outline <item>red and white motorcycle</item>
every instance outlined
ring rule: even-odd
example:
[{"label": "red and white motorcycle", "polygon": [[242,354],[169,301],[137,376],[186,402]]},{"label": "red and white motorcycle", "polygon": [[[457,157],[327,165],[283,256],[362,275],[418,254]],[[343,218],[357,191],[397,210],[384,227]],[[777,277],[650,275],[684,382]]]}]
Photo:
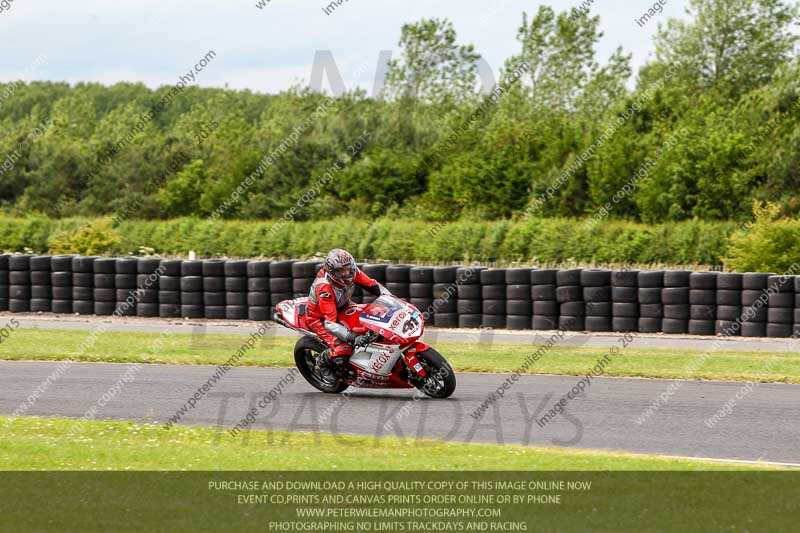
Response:
[{"label": "red and white motorcycle", "polygon": [[418,388],[428,396],[435,398],[446,398],[453,394],[456,386],[455,374],[445,359],[434,349],[418,340],[424,332],[424,318],[416,307],[394,296],[383,295],[370,304],[351,304],[340,311],[339,322],[345,325],[353,332],[367,337],[368,345],[356,346],[347,363],[336,367],[337,379],[334,383],[321,378],[316,364],[317,358],[328,346],[306,326],[308,297],[283,301],[276,305],[274,319],[278,324],[303,334],[294,347],[295,362],[299,371],[310,384],[319,390],[328,393],[341,393],[350,386],[362,388]]}]

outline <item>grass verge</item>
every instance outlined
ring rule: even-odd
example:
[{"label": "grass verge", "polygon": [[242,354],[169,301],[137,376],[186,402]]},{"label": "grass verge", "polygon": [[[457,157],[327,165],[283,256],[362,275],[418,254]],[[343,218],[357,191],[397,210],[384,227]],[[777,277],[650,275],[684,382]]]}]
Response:
[{"label": "grass verge", "polygon": [[[204,335],[106,332],[99,335],[89,348],[80,350],[80,346],[91,334],[87,331],[63,330],[17,329],[0,344],[0,360],[71,360],[93,362],[188,364],[218,365],[229,359],[248,338],[241,335],[210,334]],[[631,346],[614,355],[604,373],[609,376],[800,383],[800,354],[788,352],[778,353],[730,351],[717,351],[710,353],[703,364],[695,371],[689,370],[704,352],[697,350],[669,349],[638,349],[635,340]],[[435,346],[450,362],[457,371],[488,372],[510,372],[519,367],[525,359],[536,351],[537,345],[511,344],[486,344],[442,342]],[[529,373],[573,375],[583,375],[594,366],[598,359],[609,353],[609,348],[556,346],[549,350],[530,367]],[[293,366],[292,348],[296,339],[288,337],[264,337],[236,363],[241,366]]]},{"label": "grass verge", "polygon": [[[162,426],[115,422],[90,422],[60,419],[28,418],[0,418],[0,471],[41,470],[134,470],[258,471],[263,470],[406,470],[413,469],[447,471],[478,470],[547,470],[551,471],[646,470],[662,471],[749,470],[756,468],[774,468],[767,465],[748,465],[665,458],[633,454],[477,444],[454,443],[432,440],[414,440],[412,447],[405,439],[280,432],[256,430],[232,441],[225,433],[212,428],[176,426],[167,431]],[[424,465],[419,463],[420,456],[425,458]]]}]

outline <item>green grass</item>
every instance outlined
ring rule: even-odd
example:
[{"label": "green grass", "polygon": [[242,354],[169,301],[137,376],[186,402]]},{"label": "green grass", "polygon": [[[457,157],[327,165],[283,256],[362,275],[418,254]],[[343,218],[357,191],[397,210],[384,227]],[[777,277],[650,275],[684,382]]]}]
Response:
[{"label": "green grass", "polygon": [[27,418],[0,418],[0,470],[194,470],[198,471],[279,470],[413,470],[417,457],[424,456],[426,463],[422,470],[458,471],[465,470],[549,470],[553,471],[638,470],[747,470],[769,466],[732,464],[695,460],[673,459],[633,454],[477,444],[452,443],[432,440],[407,440],[390,437],[381,438],[253,430],[235,438],[213,428],[177,426],[167,430],[161,426],[114,422],[91,422],[57,419]]},{"label": "green grass", "polygon": [[[97,336],[94,345],[80,352],[79,347],[90,335],[88,331],[19,329],[0,344],[0,360],[69,360],[103,362],[129,362],[218,365],[231,357],[246,340],[247,336],[215,334],[202,335],[105,332]],[[660,349],[638,349],[634,340],[633,345],[612,358],[605,371],[608,376],[729,380],[800,383],[800,354],[788,352],[783,353],[716,351],[710,354],[704,364],[695,373],[687,369],[704,352],[696,350]],[[521,344],[486,344],[442,342],[434,345],[451,363],[457,371],[492,372],[509,372],[519,367],[525,359],[536,350],[536,346]],[[609,348],[565,347],[556,345],[531,366],[529,373],[584,375],[602,357],[609,353]],[[244,366],[293,366],[292,351],[294,339],[287,337],[269,337],[261,340],[237,364]]]},{"label": "green grass", "polygon": [[[300,489],[224,488],[223,483],[303,480],[307,482],[426,481],[543,481],[592,483],[585,490],[431,489],[381,489],[380,494],[501,494],[522,496],[518,502],[498,504],[458,503],[459,508],[502,509],[502,520],[527,523],[529,531],[667,531],[730,530],[788,531],[796,527],[796,476],[777,467],[667,458],[631,454],[445,442],[256,431],[232,440],[211,428],[179,427],[167,431],[160,426],[29,418],[0,420],[0,494],[0,531],[236,531],[267,530],[272,521],[298,521],[297,508],[390,509],[398,506],[390,501],[362,505],[326,503],[321,499],[329,495],[374,494],[373,489],[312,487]],[[276,495],[319,497],[308,505],[303,502],[241,504],[239,495]],[[562,495],[560,504],[527,503],[524,495]],[[327,523],[387,523],[379,518],[334,518]],[[425,501],[421,498],[414,508],[437,509],[456,505]],[[420,525],[425,518],[410,519]],[[464,525],[471,520],[453,521]],[[476,520],[491,523],[498,519]]]}]

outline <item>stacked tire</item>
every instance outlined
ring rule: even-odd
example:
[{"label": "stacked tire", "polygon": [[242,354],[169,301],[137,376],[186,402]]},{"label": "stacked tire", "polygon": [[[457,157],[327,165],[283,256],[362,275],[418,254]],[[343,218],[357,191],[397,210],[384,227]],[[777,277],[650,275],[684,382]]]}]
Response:
[{"label": "stacked tire", "polygon": [[73,255],[59,255],[50,258],[51,264],[51,275],[50,279],[52,300],[51,305],[51,311],[55,313],[73,313],[73,273],[72,271]]},{"label": "stacked tire", "polygon": [[[406,300],[410,299],[410,271],[412,267],[409,265],[388,265],[385,270],[386,287],[390,292],[398,297]],[[427,322],[429,317],[425,317]]]},{"label": "stacked tire", "polygon": [[31,289],[30,312],[50,312],[52,308],[51,264],[53,259],[49,256],[32,256],[30,259],[30,275]]},{"label": "stacked tire", "polygon": [[690,313],[688,327],[688,333],[694,335],[715,335],[716,310],[717,272],[693,272],[690,276],[690,290],[689,295]]},{"label": "stacked tire", "polygon": [[115,312],[117,316],[136,316],[138,305],[138,258],[118,258],[115,264],[115,274],[114,278],[116,303]]},{"label": "stacked tire", "polygon": [[[222,285],[211,285],[211,288],[224,289],[224,264],[219,261],[186,260],[181,262],[180,291],[180,309],[182,317],[188,319],[204,318],[206,314],[204,302],[205,282],[206,278],[220,278]],[[221,276],[206,276],[205,273],[219,273]],[[211,291],[221,295],[224,302],[224,291]],[[220,318],[217,314],[208,318]],[[206,265],[213,265],[208,270]],[[214,315],[214,309],[210,313]],[[223,310],[224,317],[224,305]]]},{"label": "stacked tire", "polygon": [[554,330],[558,328],[559,314],[559,303],[556,296],[557,284],[557,270],[552,269],[532,270],[531,273],[532,326],[533,330]]},{"label": "stacked tire", "polygon": [[580,276],[584,306],[584,326],[586,331],[593,332],[608,332],[612,330],[613,305],[611,283],[611,271],[598,269],[588,269],[581,271]]},{"label": "stacked tire", "polygon": [[8,311],[9,307],[9,254],[0,254],[0,311]]},{"label": "stacked tire", "polygon": [[742,274],[736,273],[720,273],[717,277],[716,306],[715,334],[721,336],[741,336],[742,296],[743,278]]},{"label": "stacked tire", "polygon": [[690,311],[689,298],[689,287],[691,271],[665,271],[663,277],[664,287],[661,293],[663,308],[662,332],[672,334],[684,334],[688,332]]},{"label": "stacked tire", "polygon": [[140,317],[159,317],[159,302],[160,270],[161,260],[157,258],[140,258],[137,260],[136,293],[136,315]]},{"label": "stacked tire", "polygon": [[662,331],[663,320],[664,316],[664,309],[662,299],[662,293],[664,286],[664,271],[640,271],[637,275],[637,300],[639,305],[638,332],[645,333],[657,333]]},{"label": "stacked tire", "polygon": [[113,315],[117,305],[116,291],[115,289],[114,278],[116,271],[116,259],[112,258],[97,258],[93,264],[94,270],[93,287],[94,315],[107,316]]},{"label": "stacked tire", "polygon": [[[363,266],[362,271],[368,276],[374,279],[379,283],[385,286],[387,285],[386,272],[388,265],[384,264],[380,264],[370,265],[368,264]],[[364,293],[361,298],[361,303],[370,303],[375,300],[376,296]]]},{"label": "stacked tire", "polygon": [[[351,298],[352,303],[361,304],[365,303],[365,296],[370,294],[359,288],[361,287],[356,286],[353,291]],[[364,272],[367,265],[366,263],[358,263],[357,266],[360,271]],[[320,264],[320,268],[322,268],[323,264]]]},{"label": "stacked tire", "polygon": [[638,270],[621,269],[612,271],[611,276],[612,314],[612,331],[617,332],[638,332],[640,312],[638,300]]},{"label": "stacked tire", "polygon": [[506,327],[506,314],[507,308],[505,279],[506,273],[506,269],[487,269],[480,272],[482,307],[482,327],[497,329],[501,329]]},{"label": "stacked tire", "polygon": [[531,269],[527,268],[513,268],[506,270],[506,328],[513,330],[527,330],[532,328],[532,318],[533,311],[532,307],[531,284]]},{"label": "stacked tire", "polygon": [[741,335],[744,337],[765,337],[767,329],[768,309],[768,296],[766,292],[771,274],[765,273],[744,273],[742,280],[742,321]]},{"label": "stacked tire", "polygon": [[568,270],[559,270],[556,275],[556,297],[559,303],[559,329],[566,331],[583,331],[585,328],[585,303],[583,299],[583,290],[581,284],[581,275],[582,269],[570,269]]},{"label": "stacked tire", "polygon": [[299,261],[292,264],[292,292],[294,298],[304,297],[309,295],[311,285],[314,281],[321,264],[315,261]]},{"label": "stacked tire", "polygon": [[182,260],[177,260],[165,259],[160,262],[159,268],[160,274],[158,284],[158,316],[164,318],[179,318],[182,316],[181,309],[181,286]]},{"label": "stacked tire", "polygon": [[768,317],[766,329],[766,333],[767,337],[778,338],[787,338],[792,336],[793,332],[795,297],[795,281],[793,277],[789,276],[769,276],[768,281],[769,290],[768,309]]},{"label": "stacked tire", "polygon": [[269,266],[270,304],[273,307],[282,301],[289,300],[294,298],[293,288],[292,265],[296,262],[291,260],[272,261]]},{"label": "stacked tire", "polygon": [[[203,260],[201,269],[202,275],[201,283],[202,293],[201,298],[202,312],[204,317],[210,319],[226,319],[226,277],[225,273],[226,263],[222,260]],[[197,284],[197,280],[192,280],[190,285],[194,286]],[[189,298],[197,298],[190,295]]]},{"label": "stacked tire", "polygon": [[30,308],[31,287],[30,282],[30,255],[12,255],[9,259],[9,310],[12,312],[28,312]]},{"label": "stacked tire", "polygon": [[81,315],[90,315],[94,313],[94,296],[93,292],[94,284],[94,262],[99,258],[95,256],[77,256],[72,258],[72,312]]},{"label": "stacked tire", "polygon": [[793,326],[793,337],[800,337],[800,276],[795,276],[794,280],[795,288],[795,304]]},{"label": "stacked tire", "polygon": [[417,308],[422,313],[426,323],[432,323],[433,303],[434,267],[412,267],[409,271],[409,302]]},{"label": "stacked tire", "polygon": [[270,303],[269,278],[269,269],[270,261],[250,261],[247,265],[247,289],[248,319],[262,322],[272,319],[272,307]]},{"label": "stacked tire", "polygon": [[480,328],[482,323],[482,298],[481,271],[486,269],[479,267],[462,267],[457,270],[456,279],[457,301],[458,325],[461,328]]},{"label": "stacked tire", "polygon": [[225,285],[225,318],[231,320],[248,320],[248,279],[247,272],[248,260],[229,260],[224,263]]},{"label": "stacked tire", "polygon": [[457,275],[460,267],[456,266],[443,266],[434,268],[433,277],[434,282],[433,287],[433,301],[432,305],[433,313],[433,323],[436,327],[445,328],[458,328],[457,300]]}]

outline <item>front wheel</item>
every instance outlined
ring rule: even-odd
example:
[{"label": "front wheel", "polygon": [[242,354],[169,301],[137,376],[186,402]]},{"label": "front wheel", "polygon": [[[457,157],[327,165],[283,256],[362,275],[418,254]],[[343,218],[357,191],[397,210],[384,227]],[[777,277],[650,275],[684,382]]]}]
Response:
[{"label": "front wheel", "polygon": [[332,382],[324,380],[316,369],[316,358],[327,348],[314,338],[305,336],[299,339],[296,344],[294,350],[294,355],[296,366],[307,382],[319,390],[326,393],[341,393],[349,387],[348,384],[339,380]]},{"label": "front wheel", "polygon": [[418,359],[425,370],[427,375],[424,381],[418,384],[417,388],[430,397],[442,399],[451,396],[455,390],[456,386],[456,379],[454,371],[442,355],[432,348],[431,348],[417,354]]}]

